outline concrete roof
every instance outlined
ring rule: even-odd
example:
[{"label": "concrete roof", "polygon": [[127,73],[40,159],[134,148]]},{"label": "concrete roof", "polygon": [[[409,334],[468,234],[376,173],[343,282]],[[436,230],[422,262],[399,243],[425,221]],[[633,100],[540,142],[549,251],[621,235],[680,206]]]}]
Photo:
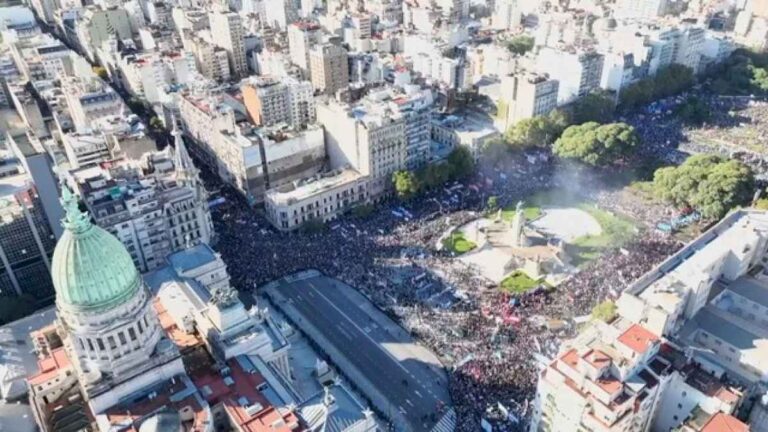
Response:
[{"label": "concrete roof", "polygon": [[755,341],[761,337],[736,324],[720,316],[717,312],[713,310],[714,306],[709,306],[700,310],[694,318],[700,329],[715,336],[741,350],[751,349],[755,347]]},{"label": "concrete roof", "polygon": [[177,273],[182,273],[187,271],[204,265],[214,261],[216,258],[215,252],[206,244],[202,243],[193,247],[171,254],[167,259],[168,261]]},{"label": "concrete roof", "polygon": [[742,277],[730,283],[727,287],[728,290],[751,301],[759,304],[764,307],[768,307],[768,284],[752,277]]}]

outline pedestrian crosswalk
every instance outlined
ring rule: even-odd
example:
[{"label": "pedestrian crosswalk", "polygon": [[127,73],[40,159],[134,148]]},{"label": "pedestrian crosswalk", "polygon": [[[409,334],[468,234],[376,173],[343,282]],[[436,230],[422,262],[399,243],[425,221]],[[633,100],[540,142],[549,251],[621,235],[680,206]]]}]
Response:
[{"label": "pedestrian crosswalk", "polygon": [[452,432],[455,430],[456,422],[456,415],[454,409],[450,408],[449,410],[445,412],[441,418],[435,425],[430,432]]}]

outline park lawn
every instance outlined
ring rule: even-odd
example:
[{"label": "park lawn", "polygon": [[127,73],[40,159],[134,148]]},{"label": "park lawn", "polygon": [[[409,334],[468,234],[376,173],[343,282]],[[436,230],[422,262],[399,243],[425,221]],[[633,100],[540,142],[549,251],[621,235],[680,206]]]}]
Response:
[{"label": "park lawn", "polygon": [[518,270],[512,273],[499,283],[502,290],[515,294],[521,294],[537,287],[540,283],[532,279],[523,272]]},{"label": "park lawn", "polygon": [[[541,207],[537,206],[529,206],[525,205],[523,209],[524,215],[527,221],[536,219],[542,215]],[[507,221],[511,221],[513,219],[516,212],[515,210],[515,206],[512,206],[502,210],[502,216],[503,220]]]},{"label": "park lawn", "polygon": [[574,265],[580,266],[599,257],[605,249],[620,247],[628,241],[635,234],[635,226],[631,220],[624,217],[613,214],[588,204],[582,204],[577,206],[591,215],[601,225],[602,233],[598,235],[589,235],[580,237],[576,239],[569,245],[571,249],[571,255]]},{"label": "park lawn", "polygon": [[456,231],[449,236],[443,240],[443,247],[447,250],[453,252],[457,254],[462,254],[472,250],[478,246],[475,243],[465,238],[464,233],[460,231]]}]

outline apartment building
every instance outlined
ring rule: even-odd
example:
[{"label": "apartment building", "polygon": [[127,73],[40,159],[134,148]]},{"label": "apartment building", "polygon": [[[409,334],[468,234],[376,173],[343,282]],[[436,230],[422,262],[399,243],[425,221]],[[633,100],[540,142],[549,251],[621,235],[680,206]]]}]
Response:
[{"label": "apartment building", "polygon": [[291,62],[300,68],[304,74],[305,78],[309,78],[310,70],[310,61],[309,56],[311,48],[321,40],[322,32],[321,26],[315,22],[302,20],[293,23],[288,26],[287,34],[290,57]]},{"label": "apartment building", "polygon": [[200,243],[208,243],[212,240],[213,230],[207,200],[207,195],[198,177],[198,173],[187,152],[181,136],[177,135],[175,149],[172,154],[168,152],[149,154],[142,167],[125,161],[72,171],[71,174],[88,209],[97,224],[114,235],[124,244],[135,264],[143,272],[150,271],[165,263],[165,257],[172,253]]},{"label": "apartment building", "polygon": [[190,51],[194,54],[197,66],[203,76],[212,80],[220,82],[226,82],[230,80],[233,75],[230,65],[228,52],[223,48],[218,46],[203,38],[189,35],[186,39],[186,45]]},{"label": "apartment building", "polygon": [[286,78],[279,80],[272,77],[259,77],[248,80],[242,87],[243,101],[252,122],[258,126],[272,126],[283,123],[287,124],[296,129],[304,128],[315,121],[316,115],[312,84],[307,81],[300,81],[293,78]]},{"label": "apartment building", "polygon": [[585,95],[592,91],[600,88],[604,58],[602,54],[592,51],[586,51],[573,48],[569,49],[563,49],[547,47],[542,47],[536,60],[536,71],[550,75],[550,79],[558,81],[558,106],[571,102],[577,98]]},{"label": "apartment building", "polygon": [[239,14],[232,12],[215,11],[210,14],[209,20],[211,30],[212,42],[226,51],[231,72],[234,77],[245,77],[248,73],[245,52],[244,28]]},{"label": "apartment building", "polygon": [[315,89],[322,93],[333,95],[339,90],[347,88],[349,81],[348,58],[347,51],[338,44],[326,43],[312,48],[309,55],[311,80]]},{"label": "apartment building", "polygon": [[317,105],[317,121],[325,128],[325,139],[332,168],[336,169],[348,166],[369,177],[368,196],[375,198],[390,190],[392,174],[396,171],[406,169],[407,149],[406,120],[404,116],[387,105],[368,98],[355,106],[347,106],[331,100]]},{"label": "apartment building", "polygon": [[556,108],[559,90],[559,82],[545,74],[525,73],[514,74],[501,79],[501,87],[502,91],[500,107],[497,117],[504,122],[500,126],[500,130],[506,130],[517,122],[523,119],[547,114]]},{"label": "apartment building", "polygon": [[101,118],[109,116],[115,116],[122,117],[126,108],[121,98],[108,85],[98,78],[94,76],[89,78],[71,77],[62,77],[61,82],[61,89],[66,101],[75,129],[79,132],[90,132],[92,123]]},{"label": "apartment building", "polygon": [[[718,425],[743,425],[734,415],[749,416],[750,405],[741,407],[743,399],[758,397],[768,376],[768,281],[768,212],[747,209],[734,211],[702,235],[627,287],[616,302],[618,314],[610,323],[594,322],[572,342],[567,344],[541,374],[531,430],[568,431],[583,428],[602,431],[660,430],[721,430]],[[760,411],[760,403],[751,407]]]},{"label": "apartment building", "polygon": [[90,134],[70,133],[65,134],[61,137],[66,157],[70,167],[74,169],[99,164],[112,159],[112,155],[107,138],[103,133]]},{"label": "apartment building", "polygon": [[233,109],[222,102],[221,96],[202,97],[189,93],[180,98],[180,113],[187,135],[192,139],[200,159],[214,170],[222,180],[231,184],[244,194],[252,205],[263,202],[265,190],[312,175],[321,170],[325,162],[325,149],[322,128],[311,126],[304,130],[297,131],[283,126],[256,128],[249,122],[237,122]]}]

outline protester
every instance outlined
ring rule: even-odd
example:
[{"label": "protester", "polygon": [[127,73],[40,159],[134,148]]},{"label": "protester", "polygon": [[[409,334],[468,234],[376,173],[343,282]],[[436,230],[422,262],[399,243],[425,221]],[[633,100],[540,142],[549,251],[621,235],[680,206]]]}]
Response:
[{"label": "protester", "polygon": [[[674,251],[678,244],[647,233],[621,250],[610,251],[594,265],[579,273],[552,292],[538,291],[513,299],[499,290],[472,268],[435,248],[438,241],[451,227],[459,226],[481,216],[489,196],[496,196],[501,207],[507,207],[538,192],[556,187],[563,190],[578,188],[555,161],[544,154],[531,153],[512,157],[496,166],[481,166],[478,175],[462,184],[429,191],[412,202],[404,203],[394,200],[377,205],[373,214],[363,219],[346,216],[317,233],[280,233],[273,228],[235,192],[208,175],[204,176],[208,190],[218,190],[225,203],[214,208],[213,217],[217,239],[216,247],[227,263],[233,285],[244,293],[243,300],[250,303],[248,291],[275,279],[304,269],[316,269],[358,289],[440,356],[449,371],[449,388],[458,420],[457,431],[479,431],[481,417],[492,424],[495,431],[522,430],[532,409],[539,364],[536,358],[552,358],[557,352],[561,339],[575,335],[574,317],[589,314],[592,307],[607,298],[615,299],[627,284]],[[609,210],[629,213],[640,218],[654,217],[638,209],[635,201],[614,199],[601,192],[591,197]],[[424,289],[431,293],[454,292],[453,301],[442,307],[424,303]],[[541,323],[548,318],[563,320],[567,325],[552,331]],[[399,281],[403,274],[424,275],[418,282],[411,276]],[[645,225],[652,226],[656,221],[644,220]]]}]

